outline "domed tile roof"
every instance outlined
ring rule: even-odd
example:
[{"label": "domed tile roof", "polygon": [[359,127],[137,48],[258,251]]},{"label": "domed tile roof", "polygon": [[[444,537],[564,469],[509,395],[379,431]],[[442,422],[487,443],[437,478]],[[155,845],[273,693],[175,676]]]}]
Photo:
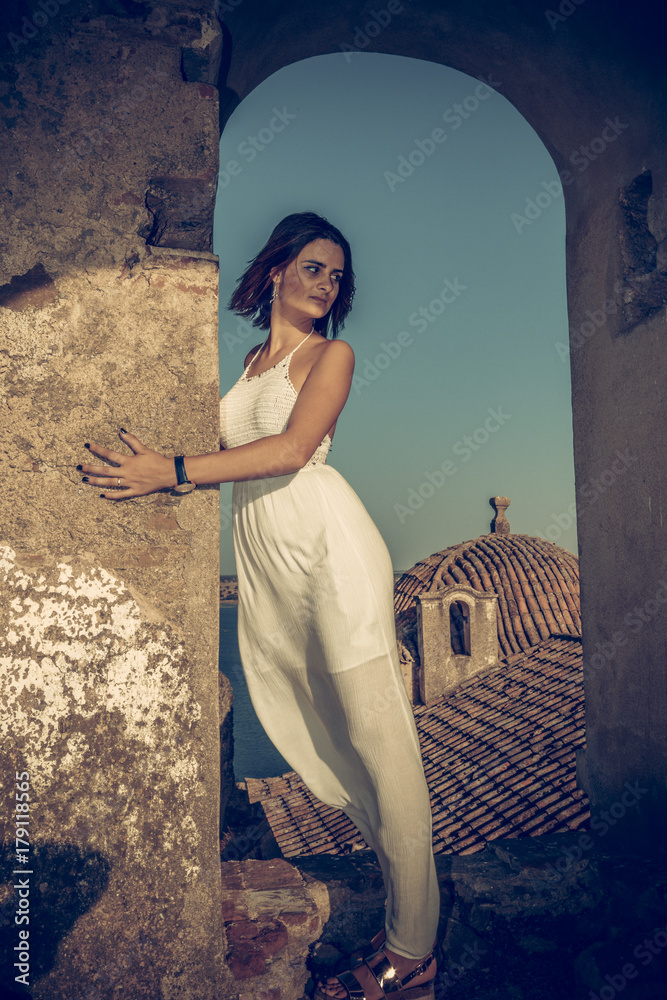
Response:
[{"label": "domed tile roof", "polygon": [[491,533],[437,552],[422,560],[401,576],[396,583],[394,607],[399,635],[410,634],[416,627],[416,595],[460,583],[498,596],[498,635],[502,656],[506,657],[526,650],[552,636],[564,635],[581,636],[578,559],[573,554],[549,541],[532,536]]},{"label": "domed tile roof", "polygon": [[[433,813],[433,852],[467,854],[481,850],[488,842],[501,837],[511,838],[580,829],[591,820],[587,795],[576,783],[576,751],[585,745],[583,674],[580,638],[553,637],[507,659],[502,669],[465,680],[456,691],[431,704],[417,706],[414,711]],[[294,771],[278,777],[245,780],[250,803],[260,802],[284,858],[316,854],[345,854],[366,846],[361,834],[344,813],[317,800]]]},{"label": "domed tile roof", "polygon": [[[433,811],[433,844],[435,853],[473,854],[491,840],[579,829],[591,819],[588,798],[576,781],[576,751],[585,744],[583,674],[580,629],[578,558],[547,540],[527,535],[511,535],[504,514],[510,499],[496,496],[491,501],[497,512],[491,533],[432,554],[403,574],[395,584],[396,629],[401,666],[409,691],[418,663],[416,595],[458,584],[496,595],[500,664],[463,680],[455,689],[427,704],[412,703]],[[280,777],[245,780],[250,802],[260,802],[284,857],[321,853],[344,854],[365,846],[362,836],[345,814],[317,800],[294,771]]]}]

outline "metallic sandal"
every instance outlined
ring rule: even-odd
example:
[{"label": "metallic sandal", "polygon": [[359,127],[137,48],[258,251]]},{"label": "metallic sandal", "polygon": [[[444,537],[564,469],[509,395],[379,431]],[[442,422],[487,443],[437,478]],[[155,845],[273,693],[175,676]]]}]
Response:
[{"label": "metallic sandal", "polygon": [[[390,960],[381,948],[357,965],[365,964],[383,992],[380,999],[396,993],[396,1000],[434,1000],[434,980],[406,989],[410,981],[426,971],[435,958],[433,950],[415,968],[405,975],[403,979],[398,978]],[[336,976],[347,992],[347,1000],[368,1000],[362,986],[354,974],[348,970]],[[338,1000],[323,990],[323,983],[318,989],[315,995],[318,1000]],[[368,960],[380,954],[384,955],[382,960],[372,968]]]},{"label": "metallic sandal", "polygon": [[[369,958],[381,949],[386,940],[386,933],[384,927],[376,933],[369,943],[349,954],[354,966],[362,964],[364,960]],[[438,943],[436,938],[433,947],[433,951],[437,952]]]}]

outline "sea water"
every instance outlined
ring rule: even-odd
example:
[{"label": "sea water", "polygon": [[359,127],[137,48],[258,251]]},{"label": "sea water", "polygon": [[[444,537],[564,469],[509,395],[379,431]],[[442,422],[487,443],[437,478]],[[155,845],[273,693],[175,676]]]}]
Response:
[{"label": "sea water", "polygon": [[255,713],[250,699],[241,664],[237,636],[237,605],[231,603],[220,605],[219,669],[230,679],[234,696],[233,709],[234,761],[235,780],[241,781],[248,777],[261,778],[279,775],[292,770],[273,745],[264,731]]}]

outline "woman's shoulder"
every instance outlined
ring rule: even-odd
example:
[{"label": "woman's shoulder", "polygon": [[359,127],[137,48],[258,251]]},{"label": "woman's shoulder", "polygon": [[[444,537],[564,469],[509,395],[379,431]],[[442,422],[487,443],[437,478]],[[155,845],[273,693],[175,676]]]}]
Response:
[{"label": "woman's shoulder", "polygon": [[[322,357],[326,353],[328,356],[342,360],[344,359],[354,364],[355,355],[353,349],[350,344],[345,341],[338,339],[331,339],[324,337],[320,334],[316,334],[316,340],[312,345],[311,350],[316,350]],[[263,342],[251,348],[244,360],[244,369],[249,365],[253,357],[263,345]]]},{"label": "woman's shoulder", "polygon": [[343,360],[347,360],[353,363],[355,358],[354,351],[350,344],[345,341],[338,339],[329,339],[318,335],[319,341],[315,346],[321,351],[321,355]]}]

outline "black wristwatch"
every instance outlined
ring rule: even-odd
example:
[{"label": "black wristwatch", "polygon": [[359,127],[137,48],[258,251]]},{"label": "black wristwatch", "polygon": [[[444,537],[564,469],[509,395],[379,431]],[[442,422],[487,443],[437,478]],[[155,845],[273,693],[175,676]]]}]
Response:
[{"label": "black wristwatch", "polygon": [[179,495],[189,493],[196,489],[196,485],[188,480],[184,464],[184,456],[176,456],[174,459],[176,475],[177,475],[177,485],[172,488],[172,492]]}]

